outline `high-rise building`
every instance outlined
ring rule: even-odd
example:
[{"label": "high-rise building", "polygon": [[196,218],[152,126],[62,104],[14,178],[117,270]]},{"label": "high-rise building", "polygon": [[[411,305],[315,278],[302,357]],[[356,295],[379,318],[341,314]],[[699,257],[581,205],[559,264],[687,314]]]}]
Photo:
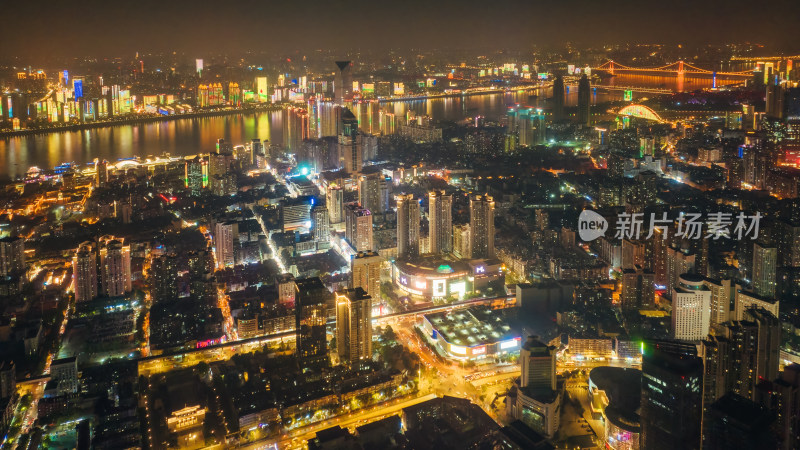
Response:
[{"label": "high-rise building", "polygon": [[262,166],[262,161],[266,160],[267,156],[265,150],[265,146],[260,139],[256,138],[251,140],[251,165],[260,169],[266,168]]},{"label": "high-rise building", "polygon": [[343,191],[341,187],[336,186],[332,186],[327,188],[326,197],[326,206],[329,212],[331,224],[337,224],[344,221],[343,200]]},{"label": "high-rise building", "polygon": [[666,250],[666,291],[672,294],[672,290],[678,285],[680,276],[685,273],[695,273],[696,256],[680,249],[669,247]]},{"label": "high-rise building", "polygon": [[673,338],[678,340],[697,341],[704,339],[709,333],[710,325],[711,291],[703,282],[703,277],[691,274],[684,274],[679,277],[679,282],[672,292],[672,326]]},{"label": "high-rise building", "polygon": [[108,181],[108,161],[104,160],[94,159],[95,167],[95,186],[97,187],[104,186]]},{"label": "high-rise building", "polygon": [[374,249],[373,236],[373,218],[371,212],[367,209],[362,207],[356,203],[348,203],[345,208],[345,238],[350,245],[358,252],[365,251],[370,251]]},{"label": "high-rise building", "polygon": [[525,344],[521,347],[519,360],[521,368],[521,376],[520,383],[521,387],[540,388],[556,390],[556,349],[543,343],[534,337],[529,337]]},{"label": "high-rise building", "polygon": [[470,233],[469,224],[463,224],[461,225],[454,225],[453,230],[453,255],[459,258],[465,259],[470,258],[471,252],[470,247]]},{"label": "high-rise building", "polygon": [[236,265],[236,254],[238,249],[239,239],[239,231],[238,222],[234,221],[229,221],[216,223],[214,235],[214,245],[217,268],[224,268]]},{"label": "high-rise building", "polygon": [[780,376],[773,385],[777,394],[777,402],[776,409],[778,413],[778,428],[781,441],[780,449],[784,450],[797,449],[800,445],[800,364],[792,364],[785,367]]},{"label": "high-rise building", "polygon": [[381,281],[380,276],[383,259],[378,253],[370,251],[368,252],[358,252],[351,260],[351,288],[361,288],[376,301],[380,299],[380,291]]},{"label": "high-rise building", "polygon": [[622,276],[622,287],[620,299],[622,309],[647,309],[652,308],[655,302],[655,285],[653,272],[641,268],[637,266],[633,269],[624,269]]},{"label": "high-rise building", "polygon": [[122,240],[109,237],[101,239],[100,246],[101,290],[102,294],[109,297],[121,296],[132,291],[131,266],[131,262],[130,247],[124,245]]},{"label": "high-rise building", "polygon": [[535,337],[530,337],[520,350],[521,377],[514,384],[508,394],[507,403],[507,411],[510,416],[520,420],[536,431],[550,437],[555,435],[559,427],[561,394],[557,391],[556,368],[556,348],[543,343]]},{"label": "high-rise building", "polygon": [[703,362],[698,356],[695,344],[683,344],[667,341],[657,341],[644,343],[642,370],[642,391],[640,415],[641,431],[640,448],[651,450],[690,449],[701,449],[702,394],[703,384]]},{"label": "high-rise building", "polygon": [[709,407],[703,423],[705,440],[703,444],[703,449],[716,450],[738,450],[763,449],[777,449],[777,438],[772,429],[775,418],[771,412],[751,400],[729,392]]},{"label": "high-rise building", "polygon": [[487,195],[472,195],[470,199],[470,240],[471,258],[475,259],[484,258],[492,258],[495,256],[494,249],[494,212],[495,204],[493,198]]},{"label": "high-rise building", "polygon": [[552,111],[552,119],[555,123],[564,119],[565,88],[563,79],[561,75],[558,75],[554,81],[553,86]]},{"label": "high-rise building", "polygon": [[590,109],[591,101],[591,89],[590,82],[586,74],[583,74],[578,85],[578,107],[577,120],[579,125],[589,126],[591,123]]},{"label": "high-rise building", "polygon": [[413,194],[402,194],[396,196],[397,212],[397,240],[398,258],[412,258],[419,255],[420,225],[420,209],[419,202],[414,198]]},{"label": "high-rise building", "polygon": [[190,195],[196,196],[201,194],[203,189],[207,187],[208,183],[208,162],[200,157],[198,156],[185,162],[185,186],[189,191]]},{"label": "high-rise building", "polygon": [[255,100],[258,102],[268,102],[270,93],[269,90],[268,81],[267,77],[263,76],[255,77],[254,84],[254,88]]},{"label": "high-rise building", "polygon": [[358,188],[358,200],[361,205],[375,214],[383,214],[391,208],[389,204],[391,180],[380,173],[376,173],[368,175],[363,175],[359,177]]},{"label": "high-rise building", "polygon": [[79,382],[77,364],[77,358],[73,356],[52,361],[50,368],[50,379],[55,382],[57,395],[64,395],[77,394],[79,387]]},{"label": "high-rise building", "polygon": [[85,243],[81,245],[73,258],[73,287],[76,303],[89,301],[97,297],[98,293],[97,260],[96,254],[91,243]]},{"label": "high-rise building", "polygon": [[450,253],[452,250],[452,195],[446,194],[445,191],[436,190],[429,193],[429,226],[430,252],[439,254]]},{"label": "high-rise building", "polygon": [[766,105],[765,112],[768,117],[779,119],[783,119],[784,113],[784,105],[785,91],[782,83],[777,83],[773,80],[770,80],[766,87]]},{"label": "high-rise building", "polygon": [[353,93],[352,88],[353,84],[351,68],[352,70],[352,61],[336,61],[337,70],[335,74],[334,85],[334,94],[335,100],[338,104],[343,105],[353,100]]},{"label": "high-rise building", "polygon": [[756,293],[760,296],[768,298],[774,298],[776,293],[776,278],[777,274],[776,270],[777,262],[777,248],[772,246],[765,245],[756,241],[753,245],[753,287]]},{"label": "high-rise building", "polygon": [[363,360],[372,360],[372,328],[371,319],[372,301],[370,296],[361,288],[354,288],[336,294],[336,321],[337,351],[340,362],[353,364]]},{"label": "high-rise building", "polygon": [[25,251],[25,240],[21,237],[5,237],[0,240],[0,276],[17,275],[22,273],[26,270]]},{"label": "high-rise building", "polygon": [[735,293],[734,287],[731,279],[717,280],[705,278],[704,283],[711,292],[711,313],[710,320],[712,325],[719,325],[729,320],[730,316],[730,308],[731,302]]},{"label": "high-rise building", "polygon": [[358,129],[358,123],[357,119],[349,109],[345,108],[342,113],[341,122],[342,128],[338,135],[337,149],[339,157],[339,165],[346,173],[357,174],[361,171],[363,164],[363,149],[362,136]]},{"label": "high-rise building", "polygon": [[176,255],[172,254],[167,254],[153,258],[148,272],[150,282],[151,294],[154,303],[172,300],[178,297],[178,285],[177,281],[178,275],[178,264]]},{"label": "high-rise building", "polygon": [[327,360],[327,339],[326,335],[327,313],[327,306],[332,295],[318,277],[303,279],[297,279],[295,283],[296,293],[295,297],[296,301],[295,311],[296,315],[296,349],[297,355],[304,367],[325,364]]},{"label": "high-rise building", "polygon": [[312,209],[311,213],[312,229],[314,239],[318,244],[318,248],[321,243],[323,246],[329,245],[330,239],[330,227],[329,223],[330,219],[329,213],[326,207],[321,205],[315,205]]},{"label": "high-rise building", "polygon": [[756,400],[756,387],[762,380],[774,380],[777,376],[779,364],[780,338],[780,322],[772,313],[760,308],[750,308],[745,315],[745,320],[729,322],[726,326],[724,332],[730,343],[729,351],[730,365],[727,372],[726,388],[750,400]]}]

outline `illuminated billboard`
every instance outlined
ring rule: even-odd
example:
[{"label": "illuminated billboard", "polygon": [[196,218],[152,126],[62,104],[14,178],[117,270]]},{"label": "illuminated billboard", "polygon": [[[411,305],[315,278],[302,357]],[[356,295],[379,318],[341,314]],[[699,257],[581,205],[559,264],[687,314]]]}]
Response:
[{"label": "illuminated billboard", "polygon": [[466,355],[467,352],[466,347],[454,345],[450,344],[450,352],[454,354],[462,355]]}]

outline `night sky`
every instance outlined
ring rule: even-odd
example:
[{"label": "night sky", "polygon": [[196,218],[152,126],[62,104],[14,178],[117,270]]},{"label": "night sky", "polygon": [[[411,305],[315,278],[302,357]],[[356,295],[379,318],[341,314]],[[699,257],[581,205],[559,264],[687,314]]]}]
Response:
[{"label": "night sky", "polygon": [[800,47],[800,0],[746,1],[689,0],[635,1],[630,0],[426,1],[415,0],[325,1],[207,1],[161,0],[123,1],[71,0],[67,1],[5,0],[0,11],[0,56],[24,56],[38,58],[57,56],[115,56],[131,52],[178,51],[202,54],[251,50],[284,50],[325,48],[356,49],[411,48],[529,48],[532,44],[547,45],[570,41],[580,45],[596,45],[606,43],[699,43],[754,42],[792,51]]}]

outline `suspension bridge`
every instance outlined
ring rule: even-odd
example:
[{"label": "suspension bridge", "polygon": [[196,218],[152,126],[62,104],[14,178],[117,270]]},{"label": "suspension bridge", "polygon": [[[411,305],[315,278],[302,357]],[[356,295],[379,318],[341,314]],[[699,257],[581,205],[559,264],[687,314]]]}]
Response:
[{"label": "suspension bridge", "polygon": [[672,74],[680,76],[693,75],[700,76],[704,75],[731,78],[747,78],[752,77],[753,71],[728,72],[707,70],[690,64],[683,61],[677,61],[673,63],[662,66],[654,67],[635,67],[627,66],[610,60],[591,70],[596,71],[602,71],[607,72],[612,75],[618,74]]}]

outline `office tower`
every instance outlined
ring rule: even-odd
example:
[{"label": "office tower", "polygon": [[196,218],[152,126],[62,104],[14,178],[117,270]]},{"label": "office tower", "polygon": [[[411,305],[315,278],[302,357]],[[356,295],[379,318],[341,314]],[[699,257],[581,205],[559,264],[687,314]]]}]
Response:
[{"label": "office tower", "polygon": [[208,162],[199,156],[185,162],[185,178],[184,182],[185,186],[189,191],[190,195],[196,196],[201,194],[203,189],[208,185]]},{"label": "office tower", "polygon": [[97,262],[97,258],[91,243],[86,243],[81,245],[73,258],[73,287],[76,303],[89,301],[97,297],[98,293]]},{"label": "office tower", "polygon": [[260,169],[266,168],[261,166],[260,161],[266,159],[265,147],[262,143],[260,139],[254,137],[251,141],[250,149],[251,147],[251,165]]},{"label": "office tower", "polygon": [[556,390],[556,348],[545,344],[534,337],[529,337],[520,350],[520,355],[519,359],[521,368],[520,386],[524,388],[536,389],[540,388]]},{"label": "office tower", "polygon": [[701,445],[703,362],[696,354],[697,350],[694,344],[683,345],[668,341],[657,341],[644,343],[642,370],[642,394],[640,414],[641,431],[640,448],[651,450],[700,449]]},{"label": "office tower", "polygon": [[104,186],[108,181],[108,161],[104,160],[94,159],[95,167],[95,186],[98,187]]},{"label": "office tower", "polygon": [[0,276],[6,276],[20,274],[26,270],[24,237],[5,237],[0,240]]},{"label": "office tower", "polygon": [[591,98],[591,91],[590,82],[586,74],[583,74],[579,82],[578,89],[578,110],[577,117],[579,125],[589,126],[591,122],[590,110]]},{"label": "office tower", "polygon": [[702,401],[703,403],[702,438],[704,442],[708,440],[708,432],[709,428],[706,425],[706,420],[710,406],[729,391],[728,378],[728,372],[731,366],[730,341],[723,335],[718,336],[710,335],[703,340],[698,348],[701,353],[699,356],[703,359],[704,368]]},{"label": "office tower", "polygon": [[327,313],[327,306],[331,293],[325,287],[318,277],[303,279],[298,279],[295,283],[296,293],[295,297],[296,329],[296,351],[303,367],[327,363],[327,340],[326,335]]},{"label": "office tower", "polygon": [[336,186],[332,186],[327,188],[326,197],[326,204],[329,212],[331,224],[337,224],[344,221],[343,200],[343,191],[341,187]]},{"label": "office tower", "polygon": [[470,246],[470,235],[469,224],[463,224],[461,225],[454,225],[453,230],[453,255],[458,258],[466,259],[470,257],[471,253]]},{"label": "office tower", "polygon": [[357,174],[361,171],[363,164],[363,150],[362,137],[358,129],[358,120],[348,108],[344,108],[341,119],[342,128],[338,135],[337,150],[339,157],[339,165],[346,173]]},{"label": "office tower", "polygon": [[753,245],[753,287],[757,295],[767,298],[774,298],[776,293],[776,277],[777,255],[777,248],[765,245],[756,241]]},{"label": "office tower", "polygon": [[420,223],[420,209],[419,202],[414,198],[413,194],[402,194],[396,196],[397,212],[397,240],[398,258],[412,258],[419,255]]},{"label": "office tower", "polygon": [[269,90],[267,77],[263,76],[255,77],[254,84],[254,91],[255,97],[257,102],[268,102],[270,93]]},{"label": "office tower", "polygon": [[356,203],[348,203],[345,208],[345,237],[347,241],[357,252],[373,250],[374,246],[373,241],[373,220],[371,212]]},{"label": "office tower", "polygon": [[770,80],[766,87],[766,105],[765,112],[768,117],[779,119],[783,119],[784,113],[784,105],[785,91],[783,85],[772,80]]},{"label": "office tower", "polygon": [[330,227],[329,223],[330,219],[328,210],[325,206],[317,205],[313,207],[311,212],[312,228],[313,237],[316,242],[324,244],[329,244],[330,240]]},{"label": "office tower", "polygon": [[50,366],[50,379],[55,382],[57,395],[68,395],[78,393],[79,384],[77,364],[77,360],[75,356],[66,358],[54,360]]},{"label": "office tower", "polygon": [[724,329],[725,335],[730,342],[729,352],[730,364],[728,369],[726,387],[730,390],[744,397],[752,400],[756,400],[756,386],[763,380],[772,380],[776,379],[779,363],[780,333],[780,323],[777,318],[766,310],[754,308],[749,310],[746,315],[746,320],[729,322]]},{"label": "office tower", "polygon": [[704,433],[705,439],[703,448],[710,450],[733,450],[776,449],[778,443],[773,428],[775,417],[771,412],[751,400],[729,392],[710,406],[704,419]]},{"label": "office tower", "polygon": [[655,285],[653,272],[637,266],[633,269],[624,269],[622,276],[622,288],[620,300],[622,309],[648,309],[653,307],[655,302]]},{"label": "office tower", "polygon": [[452,250],[452,195],[446,194],[445,191],[436,190],[429,193],[429,226],[430,248],[431,253],[441,254],[450,253]]},{"label": "office tower", "polygon": [[679,277],[678,286],[674,287],[672,293],[672,332],[673,338],[678,340],[697,341],[704,339],[709,333],[710,323],[711,291],[703,282],[703,277],[691,274],[684,274]]},{"label": "office tower", "polygon": [[234,221],[228,221],[226,222],[220,222],[216,223],[213,237],[216,261],[216,266],[220,269],[236,265],[236,255],[238,248],[239,241],[238,222]]},{"label": "office tower", "polygon": [[561,75],[558,75],[553,84],[553,92],[552,119],[555,123],[564,119],[565,88],[563,79]]},{"label": "office tower", "polygon": [[334,97],[337,104],[342,105],[353,100],[353,93],[352,88],[353,84],[352,79],[352,65],[351,61],[336,61],[337,70],[335,74],[334,85]]},{"label": "office tower", "polygon": [[556,389],[557,385],[556,376],[556,348],[543,343],[535,337],[530,337],[520,350],[521,377],[514,384],[508,394],[507,403],[507,412],[510,416],[520,420],[538,432],[550,437],[554,436],[558,430],[560,419],[560,407],[561,395]]},{"label": "office tower", "polygon": [[0,399],[10,399],[16,392],[16,369],[13,359],[7,359],[5,360],[0,360]]},{"label": "office tower", "polygon": [[153,303],[172,300],[178,297],[178,285],[177,281],[178,275],[178,264],[176,255],[172,254],[158,256],[153,258],[148,272]]},{"label": "office tower", "polygon": [[311,225],[311,210],[316,200],[313,196],[300,196],[295,198],[286,198],[280,201],[280,218],[283,231],[289,231],[296,230],[300,228],[309,229]]},{"label": "office tower", "polygon": [[383,214],[389,210],[389,192],[392,181],[380,173],[375,173],[368,175],[363,175],[359,177],[358,188],[358,200],[362,207],[366,208],[375,214]]},{"label": "office tower", "polygon": [[337,351],[340,362],[352,364],[362,360],[372,360],[372,325],[371,321],[372,299],[362,288],[347,289],[340,293],[336,293],[336,323]]},{"label": "office tower", "polygon": [[101,240],[100,246],[101,288],[102,294],[109,297],[121,296],[131,291],[132,287],[130,256],[130,246],[124,246],[122,241],[112,238]]},{"label": "office tower", "polygon": [[278,288],[279,302],[282,305],[292,308],[294,308],[296,299],[296,284],[294,276],[290,273],[287,273],[276,276],[276,284]]},{"label": "office tower", "polygon": [[486,258],[494,258],[494,212],[495,204],[492,197],[485,195],[472,195],[470,198],[470,240],[471,258],[475,259]]},{"label": "office tower", "polygon": [[695,273],[695,255],[679,249],[668,247],[666,250],[666,288],[667,292],[672,293],[672,291],[678,284],[680,276],[685,273]]},{"label": "office tower", "polygon": [[377,302],[381,297],[380,291],[381,281],[380,276],[383,257],[372,251],[366,252],[358,252],[351,260],[351,279],[350,288],[361,288]]},{"label": "office tower", "polygon": [[729,320],[730,314],[730,309],[731,301],[735,292],[731,279],[717,280],[706,278],[703,280],[705,285],[711,292],[711,313],[710,320],[712,325],[719,325]]}]

